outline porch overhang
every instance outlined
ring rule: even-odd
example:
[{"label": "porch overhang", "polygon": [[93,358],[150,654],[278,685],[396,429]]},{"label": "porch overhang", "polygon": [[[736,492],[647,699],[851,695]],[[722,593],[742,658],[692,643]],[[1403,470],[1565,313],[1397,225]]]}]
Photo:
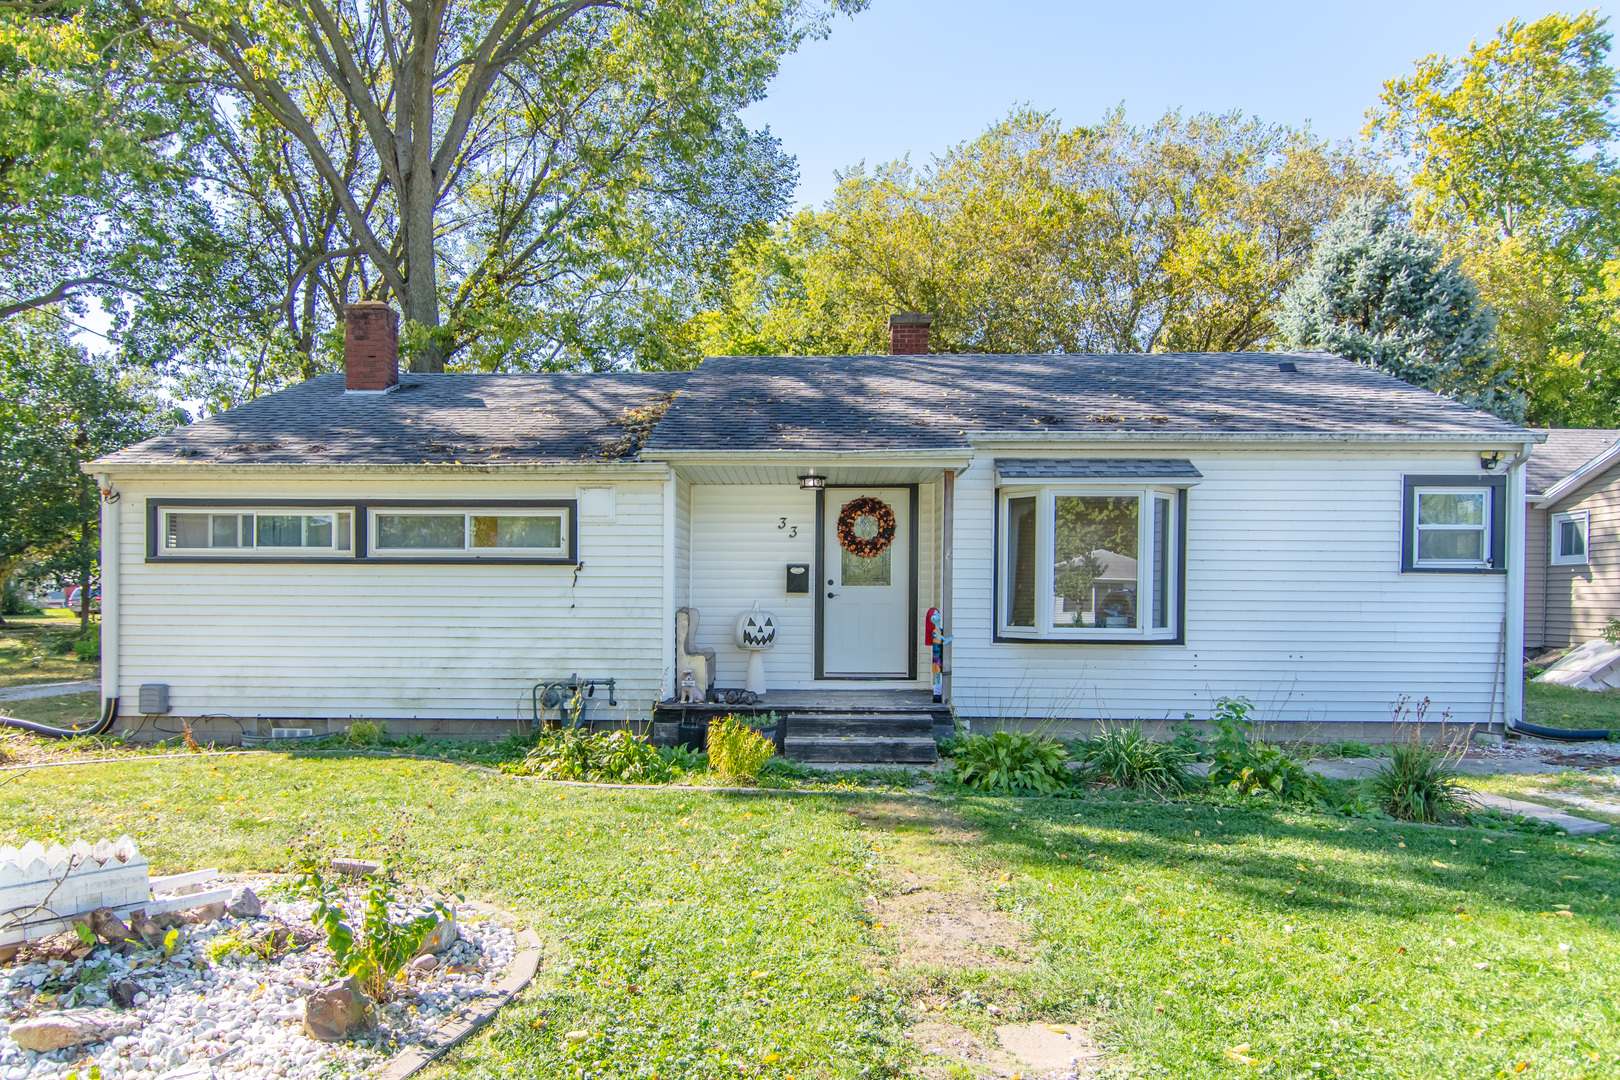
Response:
[{"label": "porch overhang", "polygon": [[762,450],[739,454],[735,451],[686,451],[664,450],[642,454],[642,460],[667,464],[680,478],[694,484],[769,485],[798,485],[800,476],[811,471],[826,478],[826,483],[835,486],[857,485],[884,486],[937,483],[947,471],[958,474],[968,471],[972,460],[972,452],[965,448],[959,450],[825,451]]}]

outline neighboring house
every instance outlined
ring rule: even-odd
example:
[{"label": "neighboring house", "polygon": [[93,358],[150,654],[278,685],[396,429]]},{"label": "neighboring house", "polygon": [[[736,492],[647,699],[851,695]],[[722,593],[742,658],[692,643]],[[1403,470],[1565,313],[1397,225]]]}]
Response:
[{"label": "neighboring house", "polygon": [[1599,636],[1610,616],[1620,616],[1620,429],[1547,429],[1546,441],[1535,447],[1527,467],[1527,542],[1525,618],[1525,647],[1532,651],[1573,647]]},{"label": "neighboring house", "polygon": [[1472,724],[1519,716],[1521,685],[1504,661],[1521,650],[1523,457],[1538,435],[1328,354],[927,355],[926,318],[896,317],[896,356],[718,358],[682,374],[397,375],[393,313],[369,304],[350,310],[346,375],[326,375],[94,462],[105,501],[103,685],[132,724],[142,684],[166,684],[171,713],[158,730],[213,723],[225,735],[362,717],[390,720],[390,729],[497,734],[528,710],[535,681],[614,677],[617,709],[593,698],[592,715],[641,717],[676,691],[676,610],[700,611],[695,647],[716,650],[719,687],[742,687],[748,656],[732,639],[733,622],[757,603],[774,615],[775,643],[764,662],[770,692],[801,702],[839,691],[926,696],[931,677],[923,613],[939,607],[948,633],[946,700],[960,717],[1045,719],[1207,716],[1217,697],[1247,695],[1265,720],[1386,722],[1402,695]]}]

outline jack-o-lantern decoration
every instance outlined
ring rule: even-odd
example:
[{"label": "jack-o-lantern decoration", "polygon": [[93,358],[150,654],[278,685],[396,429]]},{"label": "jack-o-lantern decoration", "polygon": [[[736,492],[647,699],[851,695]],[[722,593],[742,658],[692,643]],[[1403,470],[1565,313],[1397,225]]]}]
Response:
[{"label": "jack-o-lantern decoration", "polygon": [[777,630],[773,613],[760,610],[757,600],[751,610],[741,613],[736,620],[734,638],[737,647],[747,650],[761,650],[773,648]]}]

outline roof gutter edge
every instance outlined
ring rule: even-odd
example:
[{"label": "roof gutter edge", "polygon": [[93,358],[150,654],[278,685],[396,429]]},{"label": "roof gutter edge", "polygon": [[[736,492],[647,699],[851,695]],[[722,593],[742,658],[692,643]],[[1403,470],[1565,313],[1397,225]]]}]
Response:
[{"label": "roof gutter edge", "polygon": [[1020,433],[986,432],[969,435],[973,447],[1027,446],[1033,443],[1047,443],[1061,445],[1117,445],[1123,443],[1161,444],[1195,443],[1218,444],[1306,445],[1319,444],[1430,444],[1476,446],[1483,444],[1518,447],[1527,442],[1542,443],[1546,438],[1529,431],[1513,432],[1409,433],[1316,432],[1157,432],[1118,431],[1114,432],[1038,432]]},{"label": "roof gutter edge", "polygon": [[607,475],[661,478],[668,476],[668,468],[661,463],[640,461],[601,462],[557,462],[449,465],[445,464],[362,464],[309,462],[305,463],[242,463],[218,462],[122,463],[105,458],[83,463],[80,468],[83,473],[129,476],[187,477],[228,475],[335,474],[392,475],[398,474],[487,475]]}]

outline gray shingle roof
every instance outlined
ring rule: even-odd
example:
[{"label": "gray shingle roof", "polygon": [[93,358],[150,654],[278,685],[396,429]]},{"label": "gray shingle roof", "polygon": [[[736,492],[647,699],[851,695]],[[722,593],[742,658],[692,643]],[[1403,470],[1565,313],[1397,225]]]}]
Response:
[{"label": "gray shingle roof", "polygon": [[[647,450],[719,449],[856,450],[894,447],[922,449],[964,446],[968,435],[987,432],[1344,433],[1510,435],[1522,429],[1352,362],[1317,352],[1200,354],[970,355],[811,357],[719,357],[706,360],[648,442]],[[1282,361],[1293,361],[1297,373],[1279,371]]]},{"label": "gray shingle roof", "polygon": [[1203,475],[1188,459],[1152,458],[1064,458],[1060,459],[996,459],[998,477],[1005,479],[1198,479]]},{"label": "gray shingle roof", "polygon": [[1542,493],[1614,444],[1620,437],[1620,429],[1562,429],[1544,429],[1548,441],[1536,446],[1526,466],[1527,492]]},{"label": "gray shingle roof", "polygon": [[[105,464],[220,463],[374,465],[575,462],[620,458],[635,451],[626,417],[680,391],[645,443],[647,450],[818,451],[965,449],[970,435],[991,433],[1400,434],[1514,435],[1521,429],[1343,359],[1318,353],[1233,353],[1229,354],[979,355],[709,358],[694,372],[668,373],[405,375],[399,391],[383,395],[344,395],[342,375],[321,376],[104,458]],[[1298,367],[1292,374],[1278,370],[1284,360]]]},{"label": "gray shingle roof", "polygon": [[380,395],[344,395],[342,375],[324,375],[103,458],[112,465],[194,461],[211,463],[377,465],[459,462],[463,464],[597,461],[624,454],[625,415],[654,403],[688,377],[679,373],[498,375],[484,374],[402,375],[400,390]]}]

